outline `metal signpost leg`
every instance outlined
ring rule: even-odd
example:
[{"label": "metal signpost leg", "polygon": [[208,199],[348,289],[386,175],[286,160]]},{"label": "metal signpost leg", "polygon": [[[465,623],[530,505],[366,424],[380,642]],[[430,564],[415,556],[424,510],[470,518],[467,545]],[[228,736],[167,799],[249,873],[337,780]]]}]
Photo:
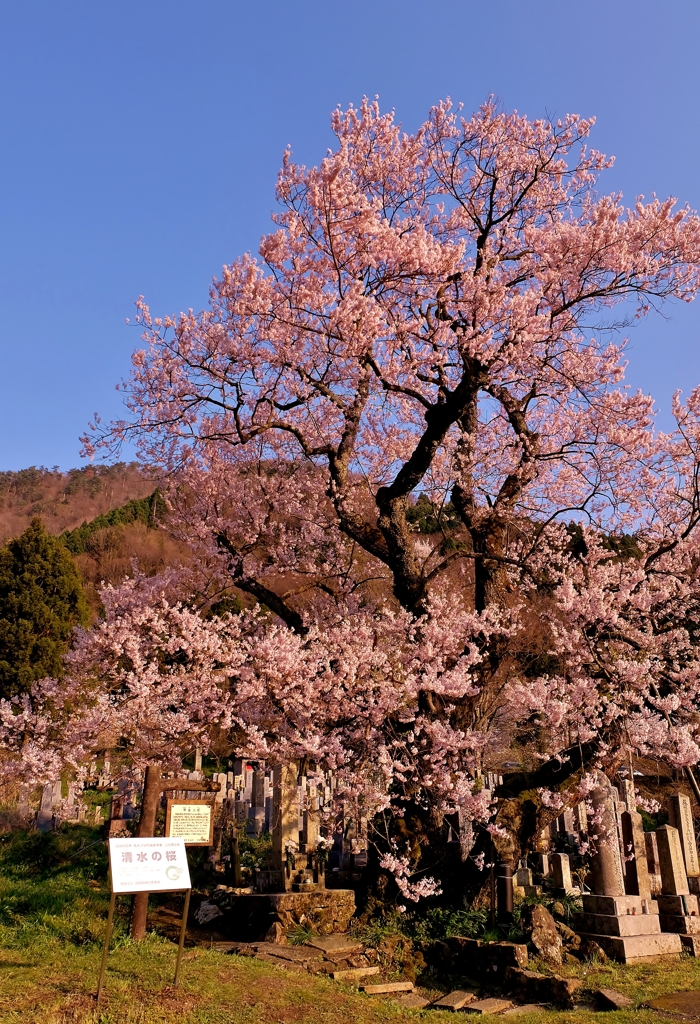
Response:
[{"label": "metal signpost leg", "polygon": [[186,890],[185,900],[181,926],[175,974],[174,983],[174,987],[178,986],[181,961],[183,951],[190,900],[191,892],[191,888]]},{"label": "metal signpost leg", "polygon": [[102,956],[98,986],[96,1000],[99,1004],[103,991],[109,943],[111,935],[116,899],[116,894],[112,892],[111,896],[107,924]]}]

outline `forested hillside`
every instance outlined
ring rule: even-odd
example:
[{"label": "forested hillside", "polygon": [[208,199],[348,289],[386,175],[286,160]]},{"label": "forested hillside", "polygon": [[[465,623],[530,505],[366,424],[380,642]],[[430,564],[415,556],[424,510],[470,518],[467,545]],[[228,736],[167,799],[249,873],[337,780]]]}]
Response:
[{"label": "forested hillside", "polygon": [[18,471],[0,472],[0,544],[23,533],[34,517],[40,517],[49,533],[57,535],[74,528],[132,500],[142,498],[153,492],[159,481],[136,463],[120,463],[112,466],[88,466],[63,473],[56,468],[32,467]]},{"label": "forested hillside", "polygon": [[72,555],[81,576],[87,600],[94,615],[101,604],[97,592],[102,581],[116,583],[133,572],[134,559],[143,573],[151,574],[187,558],[185,549],[171,538],[166,530],[155,528],[163,525],[164,505],[157,492],[158,479],[134,463],[110,466],[91,466],[62,473],[42,467],[31,467],[21,471],[0,473],[0,545],[23,534],[34,518],[40,517],[48,533],[59,536]]}]

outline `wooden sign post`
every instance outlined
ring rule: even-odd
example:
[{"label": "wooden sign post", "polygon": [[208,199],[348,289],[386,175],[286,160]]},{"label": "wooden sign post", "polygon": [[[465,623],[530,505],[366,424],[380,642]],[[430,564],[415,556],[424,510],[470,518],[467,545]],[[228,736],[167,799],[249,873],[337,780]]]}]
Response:
[{"label": "wooden sign post", "polygon": [[111,935],[117,895],[133,895],[139,893],[186,891],[185,902],[181,926],[174,982],[174,986],[178,985],[191,891],[191,883],[184,841],[180,838],[113,838],[108,840],[111,890],[111,896],[97,992],[97,1003],[101,998],[104,986],[109,943]]},{"label": "wooden sign post", "polygon": [[[219,789],[210,782],[186,779],[162,779],[160,766],[152,765],[146,768],[141,812],[136,834],[140,838],[152,837],[155,829],[157,811],[162,793],[166,791],[196,791],[215,792]],[[131,939],[140,940],[145,937],[146,931],[148,900],[148,892],[144,891],[134,894],[131,928]]]}]

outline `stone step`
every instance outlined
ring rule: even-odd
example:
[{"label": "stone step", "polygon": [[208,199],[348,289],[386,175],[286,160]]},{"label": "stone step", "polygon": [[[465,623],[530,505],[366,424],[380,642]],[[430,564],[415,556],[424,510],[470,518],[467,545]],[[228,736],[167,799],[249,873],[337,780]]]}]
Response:
[{"label": "stone step", "polygon": [[476,993],[466,990],[454,990],[433,1004],[433,1008],[438,1009],[457,1011],[461,1010],[469,1003],[476,1000]]},{"label": "stone step", "polygon": [[430,1001],[421,996],[415,992],[411,992],[397,996],[396,1001],[402,1008],[419,1010],[424,1009],[430,1006]]},{"label": "stone step", "polygon": [[490,997],[472,1002],[466,1005],[463,1009],[464,1012],[474,1014],[496,1014],[508,1010],[513,1006],[512,1001],[505,999],[494,997]]},{"label": "stone step", "polygon": [[407,981],[401,982],[392,982],[364,985],[360,985],[360,990],[369,995],[380,995],[394,993],[399,993],[412,992],[414,987],[413,982]]},{"label": "stone step", "polygon": [[325,936],[315,936],[308,940],[306,945],[314,950],[318,950],[325,954],[337,959],[352,955],[362,950],[362,943],[358,942],[345,934],[332,934]]},{"label": "stone step", "polygon": [[681,916],[661,915],[660,918],[661,927],[664,932],[670,932],[685,935],[700,935],[700,917],[696,916]]},{"label": "stone step", "polygon": [[582,904],[584,913],[620,916],[627,915],[643,915],[646,904],[646,910],[648,914],[659,914],[658,903],[654,900],[631,895],[623,896],[608,896],[585,894],[582,898]]},{"label": "stone step", "polygon": [[634,1004],[631,998],[615,990],[607,988],[601,988],[595,992],[596,1002],[600,1008],[607,1011],[614,1010],[621,1010],[630,1009]]},{"label": "stone step", "polygon": [[643,935],[622,936],[582,933],[581,937],[593,940],[598,943],[608,956],[623,963],[650,961],[668,957],[676,958],[680,955],[681,947],[680,937],[676,934],[666,933]]},{"label": "stone step", "polygon": [[618,936],[647,935],[659,934],[661,930],[660,918],[656,915],[607,915],[586,913],[576,920],[577,932]]},{"label": "stone step", "polygon": [[528,1003],[513,1006],[509,1009],[503,1012],[503,1016],[518,1016],[526,1013],[541,1012],[547,1008],[541,1004],[535,1003]]},{"label": "stone step", "polygon": [[368,966],[366,967],[352,968],[335,971],[331,975],[334,980],[341,980],[352,981],[363,977],[375,975],[380,973],[380,966]]}]

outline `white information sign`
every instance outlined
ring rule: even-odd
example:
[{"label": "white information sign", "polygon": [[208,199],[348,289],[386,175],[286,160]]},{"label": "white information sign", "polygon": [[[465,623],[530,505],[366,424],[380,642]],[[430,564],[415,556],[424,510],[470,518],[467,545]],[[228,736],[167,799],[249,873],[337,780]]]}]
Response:
[{"label": "white information sign", "polygon": [[112,892],[116,894],[142,892],[173,891],[189,889],[191,884],[185,846],[182,838],[154,838],[114,838],[109,840],[109,855]]}]

